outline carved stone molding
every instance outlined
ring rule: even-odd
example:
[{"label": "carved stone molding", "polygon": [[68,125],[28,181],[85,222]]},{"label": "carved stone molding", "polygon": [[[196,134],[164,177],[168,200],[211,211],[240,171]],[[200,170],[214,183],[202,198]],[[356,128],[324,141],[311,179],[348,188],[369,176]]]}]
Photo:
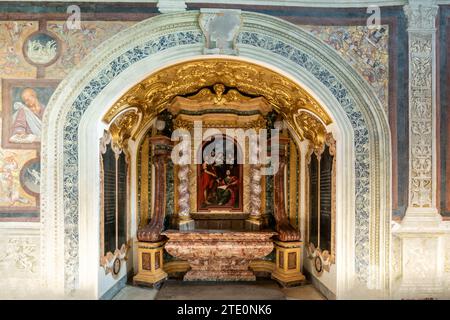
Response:
[{"label": "carved stone molding", "polygon": [[182,12],[186,10],[187,6],[185,1],[181,0],[158,0],[157,7],[160,13],[165,13]]}]

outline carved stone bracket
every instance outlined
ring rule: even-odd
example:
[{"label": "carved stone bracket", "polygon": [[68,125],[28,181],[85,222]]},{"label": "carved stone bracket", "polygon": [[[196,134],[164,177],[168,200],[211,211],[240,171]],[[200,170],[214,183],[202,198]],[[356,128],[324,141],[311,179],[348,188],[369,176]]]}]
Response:
[{"label": "carved stone bracket", "polygon": [[226,9],[206,9],[202,8],[200,11],[201,13],[199,17],[199,24],[203,32],[206,39],[204,51],[205,54],[220,54],[237,55],[238,53],[236,46],[236,39],[242,24],[241,12],[240,10]]}]

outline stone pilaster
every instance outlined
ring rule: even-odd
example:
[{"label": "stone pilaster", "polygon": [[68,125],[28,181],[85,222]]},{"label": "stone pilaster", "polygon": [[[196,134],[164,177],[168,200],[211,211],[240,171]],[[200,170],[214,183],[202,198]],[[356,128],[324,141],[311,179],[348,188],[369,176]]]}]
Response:
[{"label": "stone pilaster", "polygon": [[401,224],[392,230],[395,238],[393,243],[397,243],[398,250],[393,252],[393,264],[398,266],[399,282],[393,285],[394,297],[403,298],[432,298],[441,297],[445,290],[442,280],[443,274],[442,244],[445,231],[442,227],[442,219],[437,209],[436,200],[437,181],[436,176],[436,134],[436,18],[439,8],[433,0],[410,0],[404,8],[408,23],[409,59],[409,137],[410,143],[409,154],[410,158],[409,171],[409,200],[407,212]]},{"label": "stone pilaster", "polygon": [[409,130],[410,146],[409,151],[410,155],[409,174],[409,201],[404,223],[408,224],[420,221],[422,226],[437,226],[441,220],[436,205],[436,191],[437,187],[436,172],[436,105],[436,32],[435,21],[438,10],[438,6],[431,0],[425,1],[419,1],[413,0],[403,8],[408,20],[409,54]]}]

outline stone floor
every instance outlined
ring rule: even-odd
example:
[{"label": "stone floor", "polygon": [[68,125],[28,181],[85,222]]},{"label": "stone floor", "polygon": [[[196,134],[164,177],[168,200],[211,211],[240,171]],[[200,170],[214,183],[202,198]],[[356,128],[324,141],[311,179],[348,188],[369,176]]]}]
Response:
[{"label": "stone floor", "polygon": [[185,282],[177,280],[169,280],[164,283],[160,290],[142,287],[137,287],[128,285],[119,292],[112,300],[206,300],[303,300],[324,300],[325,298],[310,284],[297,287],[285,288],[280,287],[277,283],[271,280],[259,280],[255,282],[247,283],[233,283],[229,282],[223,283],[193,282]]}]

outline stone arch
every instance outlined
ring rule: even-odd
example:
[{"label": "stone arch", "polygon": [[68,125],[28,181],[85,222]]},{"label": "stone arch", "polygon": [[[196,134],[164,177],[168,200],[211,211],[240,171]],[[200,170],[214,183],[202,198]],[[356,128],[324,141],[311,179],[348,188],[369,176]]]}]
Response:
[{"label": "stone arch", "polygon": [[[89,246],[98,241],[98,198],[98,184],[91,181],[98,181],[98,144],[95,139],[103,134],[104,124],[100,121],[108,108],[130,88],[150,74],[167,65],[196,58],[220,57],[203,55],[204,37],[198,25],[198,12],[191,11],[184,13],[159,15],[124,30],[102,45],[84,60],[84,64],[61,82],[50,101],[43,119],[41,208],[42,232],[42,258],[43,285],[59,294],[77,289],[91,297],[98,297],[99,285],[95,272],[90,268],[99,266],[95,253],[89,253]],[[334,120],[335,137],[341,142],[338,148],[338,185],[342,186],[337,195],[341,200],[337,208],[337,262],[337,296],[342,296],[358,282],[372,289],[387,290],[389,281],[390,197],[390,135],[387,118],[380,103],[366,82],[333,50],[314,36],[283,20],[262,14],[242,12],[243,24],[236,42],[239,53],[238,57],[225,56],[266,66],[290,78],[313,95],[327,110]]]}]

